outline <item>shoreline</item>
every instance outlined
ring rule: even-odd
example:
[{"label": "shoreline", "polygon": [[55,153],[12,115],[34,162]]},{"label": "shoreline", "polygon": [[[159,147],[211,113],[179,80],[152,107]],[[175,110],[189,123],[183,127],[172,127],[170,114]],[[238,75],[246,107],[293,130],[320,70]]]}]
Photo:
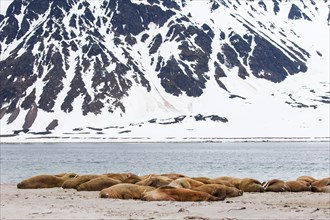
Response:
[{"label": "shoreline", "polygon": [[184,137],[180,138],[174,137],[162,137],[158,138],[138,137],[80,137],[64,136],[42,137],[29,137],[20,139],[13,137],[4,137],[0,135],[1,139],[1,144],[19,144],[42,143],[251,143],[274,142],[272,143],[281,142],[330,142],[330,137]]},{"label": "shoreline", "polygon": [[15,184],[1,184],[1,219],[192,219],[196,220],[217,219],[324,219],[328,219],[330,212],[330,193],[315,193],[309,192],[293,193],[289,192],[283,193],[244,193],[243,196],[225,199],[225,201],[215,202],[164,202],[166,201],[149,202],[137,200],[127,200],[105,199],[98,198],[99,192],[81,192],[71,189],[52,188],[50,189],[17,189]]}]

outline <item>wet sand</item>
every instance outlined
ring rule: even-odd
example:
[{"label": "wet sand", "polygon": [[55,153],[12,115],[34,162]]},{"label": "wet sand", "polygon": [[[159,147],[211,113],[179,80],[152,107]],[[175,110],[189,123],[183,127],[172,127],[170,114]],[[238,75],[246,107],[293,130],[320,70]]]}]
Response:
[{"label": "wet sand", "polygon": [[17,189],[15,185],[9,185],[3,184],[1,187],[1,208],[0,213],[1,219],[188,219],[192,220],[203,219],[308,219],[330,219],[330,193],[315,193],[311,192],[291,193],[244,193],[242,197],[229,198],[219,202],[148,202],[136,200],[124,200],[104,199],[98,198],[99,192],[79,192],[73,189],[62,189],[58,188],[46,189]]}]

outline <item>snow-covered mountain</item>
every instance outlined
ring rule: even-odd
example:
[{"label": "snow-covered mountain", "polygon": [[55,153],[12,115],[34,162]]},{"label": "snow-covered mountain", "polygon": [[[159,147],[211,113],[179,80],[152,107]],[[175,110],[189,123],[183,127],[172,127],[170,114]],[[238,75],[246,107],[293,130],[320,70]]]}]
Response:
[{"label": "snow-covered mountain", "polygon": [[329,75],[329,31],[330,17],[328,0],[251,0],[247,1],[229,0],[180,0],[104,0],[100,1],[86,0],[13,0],[4,16],[0,15],[0,101],[1,139],[18,140],[40,138],[71,138],[84,137],[102,139],[122,137],[138,138],[181,137],[187,138],[270,137],[329,137],[330,84]]}]

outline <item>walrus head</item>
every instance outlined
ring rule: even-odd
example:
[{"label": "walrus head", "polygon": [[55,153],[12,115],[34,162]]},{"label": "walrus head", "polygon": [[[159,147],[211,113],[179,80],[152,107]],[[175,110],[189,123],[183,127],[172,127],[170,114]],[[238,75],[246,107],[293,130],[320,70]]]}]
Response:
[{"label": "walrus head", "polygon": [[109,198],[110,197],[109,193],[103,192],[101,191],[99,195],[100,198]]},{"label": "walrus head", "polygon": [[243,195],[243,191],[241,190],[239,190],[239,194],[238,192],[239,196],[241,196]]},{"label": "walrus head", "polygon": [[311,191],[314,192],[321,192],[323,191],[318,188],[319,187],[311,186],[311,187]]},{"label": "walrus head", "polygon": [[214,200],[217,201],[222,201],[227,197],[226,190],[225,188],[220,188],[216,190],[213,195],[218,198],[220,199],[218,200]]},{"label": "walrus head", "polygon": [[24,188],[24,184],[21,182],[17,184],[17,188],[20,189]]}]

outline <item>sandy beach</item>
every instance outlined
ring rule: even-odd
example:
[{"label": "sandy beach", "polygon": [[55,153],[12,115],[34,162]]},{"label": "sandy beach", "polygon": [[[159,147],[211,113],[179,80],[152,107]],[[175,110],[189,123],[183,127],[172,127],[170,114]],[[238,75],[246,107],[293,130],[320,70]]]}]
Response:
[{"label": "sandy beach", "polygon": [[130,200],[124,200],[104,199],[98,198],[99,192],[79,192],[73,189],[63,189],[59,188],[45,189],[17,189],[15,185],[9,185],[3,184],[1,187],[1,219],[196,219],[293,219],[330,219],[330,194],[326,193],[314,193],[310,192],[294,193],[244,193],[242,197],[228,198],[220,202],[150,202]]}]

